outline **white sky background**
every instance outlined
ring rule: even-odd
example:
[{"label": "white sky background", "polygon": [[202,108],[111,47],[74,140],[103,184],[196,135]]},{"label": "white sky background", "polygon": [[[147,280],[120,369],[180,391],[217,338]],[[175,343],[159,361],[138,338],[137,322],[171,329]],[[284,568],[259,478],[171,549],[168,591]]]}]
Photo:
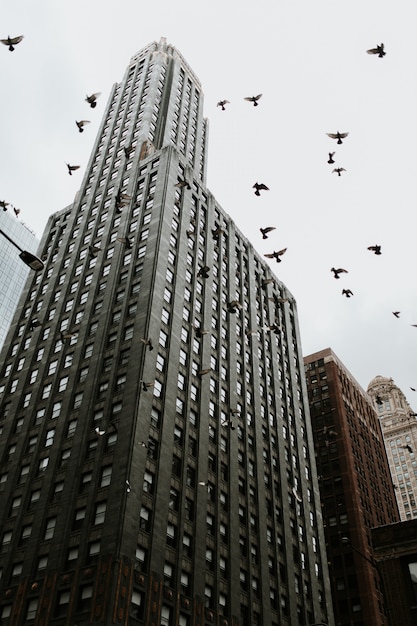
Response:
[{"label": "white sky background", "polygon": [[[0,197],[21,209],[20,218],[41,237],[49,215],[71,203],[79,189],[112,85],[121,80],[131,57],[140,49],[163,36],[181,52],[202,83],[205,115],[209,119],[208,188],[261,254],[288,247],[280,265],[271,260],[271,268],[296,298],[304,355],[330,346],[364,389],[376,374],[392,377],[416,410],[417,403],[410,387],[417,387],[417,327],[416,267],[415,251],[417,191],[417,50],[415,42],[417,7],[414,0],[351,0],[346,4],[331,0],[239,0],[187,0],[148,2],[141,0],[2,0],[0,7],[1,38],[23,34],[25,38],[12,53],[0,47]],[[339,130],[351,133],[340,147],[325,134]],[[383,41],[388,52],[382,60],[365,52]],[[256,198],[251,187],[255,181],[266,183],[271,189]],[[97,108],[90,110],[84,96],[102,91]],[[277,226],[267,241],[262,240],[258,227]],[[242,98],[260,93],[264,94],[256,108]],[[330,267],[344,267],[350,272],[334,280]],[[76,128],[75,119],[92,120],[81,135]],[[382,256],[368,252],[367,245],[381,244]],[[82,165],[70,178],[65,162]],[[231,101],[224,113],[215,105],[220,98]],[[328,151],[336,151],[334,167],[327,164]],[[355,295],[349,299],[341,295],[342,288],[350,288]],[[331,170],[336,166],[347,168],[340,178]],[[392,315],[394,309],[402,312],[399,320]]]}]

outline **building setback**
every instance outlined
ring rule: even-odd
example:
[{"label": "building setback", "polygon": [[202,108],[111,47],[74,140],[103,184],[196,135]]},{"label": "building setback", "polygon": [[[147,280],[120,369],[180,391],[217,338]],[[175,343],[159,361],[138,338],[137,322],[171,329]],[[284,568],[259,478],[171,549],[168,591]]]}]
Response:
[{"label": "building setback", "polygon": [[314,442],[315,446],[331,584],[335,622],[339,626],[359,626],[370,624],[377,626],[389,626],[390,620],[384,607],[384,589],[372,553],[371,528],[399,521],[399,515],[379,422],[369,397],[330,348],[304,357]]},{"label": "building setback", "polygon": [[2,355],[0,469],[2,496],[0,549],[2,625],[100,625],[280,625],[333,624],[321,514],[295,301],[205,187],[207,122],[203,119],[201,85],[178,51],[163,40],[153,43],[133,57],[121,83],[114,86],[81,188],[73,204],[51,217],[40,244],[46,270],[34,275],[18,308]]},{"label": "building setback", "polygon": [[30,270],[26,264],[19,257],[19,249],[29,251],[35,255],[39,242],[33,232],[13,214],[13,208],[9,203],[3,202],[6,206],[0,205],[0,274],[1,278],[0,285],[0,350],[3,345],[16,308],[24,287],[25,282]]},{"label": "building setback", "polygon": [[416,414],[412,410],[404,394],[395,384],[392,378],[377,376],[369,383],[367,391],[372,400],[380,421],[387,455],[401,519],[405,521],[417,517],[417,459],[415,453],[417,449],[417,423]]}]

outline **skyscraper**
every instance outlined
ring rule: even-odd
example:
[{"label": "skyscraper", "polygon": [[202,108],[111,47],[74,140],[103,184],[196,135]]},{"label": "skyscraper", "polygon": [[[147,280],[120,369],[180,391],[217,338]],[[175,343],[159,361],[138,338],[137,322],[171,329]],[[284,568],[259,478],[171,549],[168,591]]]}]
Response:
[{"label": "skyscraper", "polygon": [[416,415],[412,410],[404,394],[390,377],[377,376],[369,383],[367,391],[372,400],[380,421],[387,455],[401,519],[405,521],[417,517],[417,460],[416,456],[417,446],[417,422]]},{"label": "skyscraper", "polygon": [[331,583],[332,589],[335,623],[341,626],[368,624],[387,626],[391,623],[384,606],[384,588],[372,551],[371,528],[400,521],[379,422],[369,397],[330,348],[305,357],[307,385],[309,394],[311,419],[315,444]]},{"label": "skyscraper", "polygon": [[10,212],[11,206],[4,209],[0,207],[0,274],[1,278],[0,285],[0,350],[5,340],[6,335],[19,299],[22,293],[25,282],[30,270],[26,264],[19,259],[19,248],[35,253],[39,242],[33,232]]},{"label": "skyscraper", "polygon": [[114,86],[82,185],[73,204],[52,216],[41,241],[41,253],[47,258],[44,272],[34,277],[16,314],[3,356],[4,368],[0,382],[1,435],[0,444],[2,503],[0,549],[2,618],[9,626],[78,624],[259,625],[333,623],[321,516],[295,301],[205,187],[206,132],[200,83],[176,49],[161,39],[133,57],[121,83]]}]

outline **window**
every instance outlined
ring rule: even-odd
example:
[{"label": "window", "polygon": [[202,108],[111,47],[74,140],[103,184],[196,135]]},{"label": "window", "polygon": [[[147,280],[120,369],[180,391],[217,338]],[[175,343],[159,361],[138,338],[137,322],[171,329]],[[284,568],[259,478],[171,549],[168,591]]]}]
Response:
[{"label": "window", "polygon": [[47,520],[46,525],[44,539],[47,540],[52,538],[53,536],[56,523],[56,517],[54,517]]},{"label": "window", "polygon": [[106,502],[101,502],[96,505],[94,523],[95,525],[103,523],[105,518],[106,508]]}]

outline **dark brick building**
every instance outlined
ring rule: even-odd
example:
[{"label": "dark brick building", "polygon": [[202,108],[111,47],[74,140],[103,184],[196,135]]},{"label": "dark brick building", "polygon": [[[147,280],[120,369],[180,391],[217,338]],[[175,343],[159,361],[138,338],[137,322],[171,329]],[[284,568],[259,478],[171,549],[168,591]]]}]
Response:
[{"label": "dark brick building", "polygon": [[121,83],[114,86],[84,178],[74,204],[51,216],[40,245],[46,269],[32,276],[13,321],[2,356],[0,387],[0,485],[1,489],[0,594],[2,624],[9,626],[160,625],[166,626],[235,625],[292,626],[333,621],[321,514],[295,301],[205,187],[207,125],[202,113],[203,100],[199,81],[177,50],[162,40],[147,47],[132,58]]},{"label": "dark brick building", "polygon": [[319,479],[335,620],[336,626],[389,626],[390,620],[384,604],[383,587],[373,559],[371,533],[373,527],[392,523],[400,520],[379,421],[370,398],[332,351],[326,349],[308,356],[304,359]]}]

